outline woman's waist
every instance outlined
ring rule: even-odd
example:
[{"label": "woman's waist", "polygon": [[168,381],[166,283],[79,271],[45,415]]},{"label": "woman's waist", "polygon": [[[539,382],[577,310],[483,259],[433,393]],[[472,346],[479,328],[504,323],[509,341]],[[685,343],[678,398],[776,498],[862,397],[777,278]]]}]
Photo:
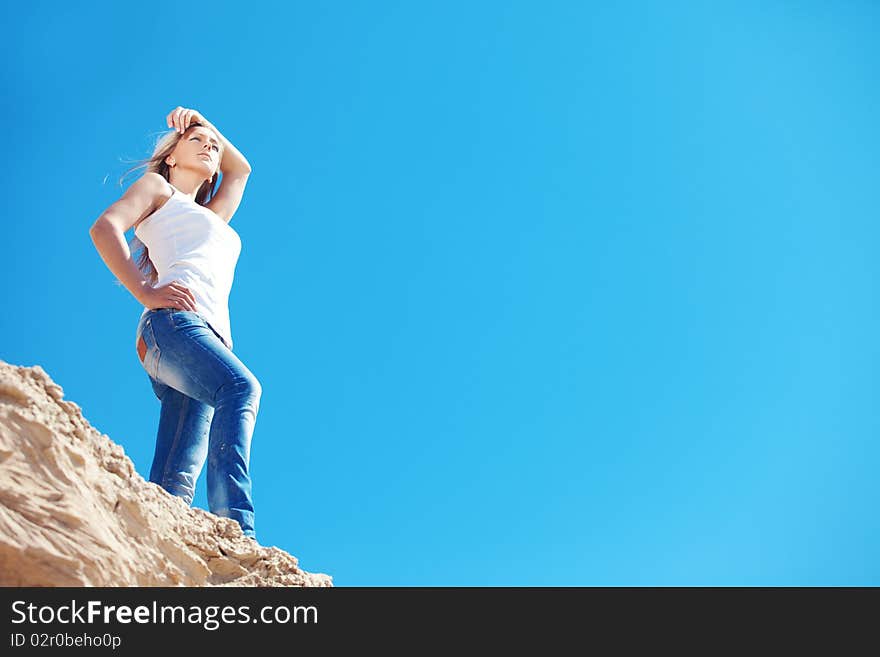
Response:
[{"label": "woman's waist", "polygon": [[[175,307],[160,307],[151,309],[145,307],[138,321],[135,333],[135,344],[139,340],[146,324],[155,318],[170,315],[177,313],[185,313],[197,315],[199,319],[205,322],[212,330],[221,331],[224,335],[227,334],[230,323],[228,308],[224,306],[222,308],[211,310],[199,308],[195,311],[185,310]],[[175,321],[169,317],[169,320]]]}]

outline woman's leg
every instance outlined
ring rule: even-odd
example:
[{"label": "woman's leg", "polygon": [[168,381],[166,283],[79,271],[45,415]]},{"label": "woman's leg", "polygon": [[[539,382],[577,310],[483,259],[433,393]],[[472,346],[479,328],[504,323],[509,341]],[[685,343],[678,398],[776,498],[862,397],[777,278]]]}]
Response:
[{"label": "woman's leg", "polygon": [[[144,362],[148,374],[158,382],[213,409],[208,436],[208,493],[209,509],[215,514],[236,519],[246,535],[254,536],[254,514],[248,468],[251,439],[259,407],[261,388],[256,378],[225,345],[209,325],[197,313],[163,309],[150,313],[144,322],[143,335],[148,348]],[[188,450],[190,462],[199,454],[199,435],[189,435],[186,440],[177,441],[177,450]],[[165,462],[183,462],[187,459],[176,454],[173,439]],[[182,410],[183,399],[169,405],[168,418]],[[185,426],[198,426],[198,420],[185,420],[181,436],[186,434]],[[185,419],[193,412],[190,401],[190,412],[184,414]]]},{"label": "woman's leg", "polygon": [[158,384],[157,395],[162,403],[154,457],[150,474],[150,481],[156,483],[170,493],[183,498],[188,504],[192,504],[199,475],[206,459],[209,439],[209,432],[214,411],[212,407],[164,384]]}]

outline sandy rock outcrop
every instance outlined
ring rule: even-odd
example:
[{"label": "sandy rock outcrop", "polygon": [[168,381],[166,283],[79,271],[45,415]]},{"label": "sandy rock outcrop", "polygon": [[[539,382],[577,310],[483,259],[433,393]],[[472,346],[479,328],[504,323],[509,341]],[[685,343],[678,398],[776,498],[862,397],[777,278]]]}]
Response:
[{"label": "sandy rock outcrop", "polygon": [[19,367],[0,361],[0,586],[333,586],[330,575],[302,572],[295,557],[275,547],[265,547],[244,536],[236,522],[192,507],[141,477],[121,447],[89,425],[78,406],[63,399],[63,390],[39,367]]}]

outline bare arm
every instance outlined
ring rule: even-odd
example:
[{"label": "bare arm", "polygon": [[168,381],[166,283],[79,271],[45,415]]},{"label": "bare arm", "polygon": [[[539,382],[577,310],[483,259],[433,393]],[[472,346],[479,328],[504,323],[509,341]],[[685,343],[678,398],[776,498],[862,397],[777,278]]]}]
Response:
[{"label": "bare arm", "polygon": [[112,227],[96,223],[90,230],[90,235],[103,261],[115,276],[138,301],[143,304],[143,289],[149,285],[133,261],[130,250],[122,232],[117,230]]},{"label": "bare arm", "polygon": [[128,188],[121,198],[104,211],[91,227],[89,233],[101,257],[109,269],[134,297],[141,304],[151,308],[166,304],[172,307],[180,297],[181,308],[196,310],[194,300],[188,290],[184,293],[172,285],[156,289],[146,280],[134,262],[123,233],[152,212],[165,186],[165,181],[159,174],[148,172]]},{"label": "bare arm", "polygon": [[236,174],[249,174],[251,171],[251,166],[242,153],[237,150],[234,145],[225,138],[215,125],[206,120],[206,126],[214,131],[217,135],[222,145],[222,158],[219,167],[224,177]]},{"label": "bare arm", "polygon": [[207,126],[216,132],[223,145],[222,157],[220,168],[223,174],[220,185],[211,199],[206,205],[228,224],[239,207],[251,172],[251,167],[244,157],[217,129],[214,125],[206,121]]}]

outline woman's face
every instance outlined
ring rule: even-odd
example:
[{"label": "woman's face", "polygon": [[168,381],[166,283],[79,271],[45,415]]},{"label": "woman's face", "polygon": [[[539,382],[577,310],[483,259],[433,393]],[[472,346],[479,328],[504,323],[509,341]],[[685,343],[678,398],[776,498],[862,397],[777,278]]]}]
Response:
[{"label": "woman's face", "polygon": [[200,169],[204,172],[206,179],[211,179],[218,169],[220,161],[220,144],[214,132],[202,126],[195,126],[186,131],[179,140],[173,152],[174,157],[178,165],[185,163],[189,168]]}]

